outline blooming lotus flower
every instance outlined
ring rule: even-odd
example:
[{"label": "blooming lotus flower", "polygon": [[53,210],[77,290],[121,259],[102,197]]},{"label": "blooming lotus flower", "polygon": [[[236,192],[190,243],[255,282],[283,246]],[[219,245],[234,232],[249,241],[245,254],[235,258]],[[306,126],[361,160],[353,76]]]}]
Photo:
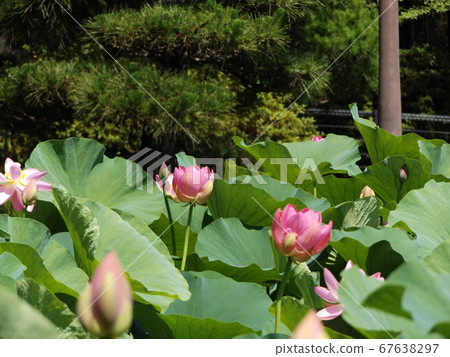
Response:
[{"label": "blooming lotus flower", "polygon": [[306,314],[297,326],[294,331],[290,339],[327,339],[330,337],[326,333],[323,325],[320,319],[316,315],[315,311],[311,310]]},{"label": "blooming lotus flower", "polygon": [[40,180],[48,173],[35,169],[31,169],[21,170],[21,163],[15,162],[8,157],[5,162],[5,174],[0,173],[0,206],[11,199],[13,207],[16,211],[21,211],[26,207],[22,201],[22,194],[25,188],[30,182],[34,180],[38,191],[51,191],[51,184]]},{"label": "blooming lotus flower", "polygon": [[[339,316],[343,313],[344,309],[343,305],[339,303],[339,298],[337,292],[339,284],[340,285],[336,279],[330,271],[326,268],[324,268],[324,279],[328,289],[318,286],[314,288],[316,294],[326,301],[325,305],[327,305],[327,307],[317,312],[317,317],[322,320],[331,320]],[[382,277],[380,271],[370,276],[378,280],[384,281],[384,278]],[[354,264],[350,259],[346,265],[345,270],[350,269]],[[359,269],[362,274],[366,275],[363,269]]]},{"label": "blooming lotus flower", "polygon": [[371,196],[375,196],[375,192],[368,186],[366,185],[361,191],[360,198],[370,197]]},{"label": "blooming lotus flower", "polygon": [[205,203],[209,197],[213,189],[214,176],[214,172],[207,167],[200,168],[197,166],[192,166],[186,167],[180,166],[182,167],[175,168],[172,186],[179,201],[184,202],[195,202],[201,204]]},{"label": "blooming lotus flower", "polygon": [[110,252],[102,261],[93,275],[91,281],[83,290],[77,303],[77,312],[81,323],[86,330],[100,337],[114,338],[119,336],[128,330],[132,321],[132,295],[130,286],[115,252]]},{"label": "blooming lotus flower", "polygon": [[313,142],[318,142],[326,139],[320,136],[313,136],[311,140]]},{"label": "blooming lotus flower", "polygon": [[321,213],[305,208],[298,212],[294,205],[288,204],[283,211],[279,208],[275,213],[272,228],[272,233],[274,240],[275,246],[280,253],[286,256],[291,256],[296,260],[300,262],[306,261],[312,256],[321,252],[329,243],[331,237],[332,221],[325,225],[321,225],[322,221]]}]

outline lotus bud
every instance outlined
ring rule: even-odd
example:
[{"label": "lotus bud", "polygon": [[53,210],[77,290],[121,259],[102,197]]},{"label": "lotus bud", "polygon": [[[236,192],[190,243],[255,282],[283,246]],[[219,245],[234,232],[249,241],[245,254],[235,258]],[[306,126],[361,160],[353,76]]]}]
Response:
[{"label": "lotus bud", "polygon": [[326,139],[320,136],[313,136],[311,140],[313,142],[318,142]]},{"label": "lotus bud", "polygon": [[327,335],[323,325],[320,319],[316,315],[315,311],[311,310],[305,315],[301,321],[297,326],[294,331],[290,339],[329,339],[329,336]]},{"label": "lotus bud", "polygon": [[25,206],[30,206],[34,204],[37,198],[37,185],[35,180],[31,180],[25,187],[22,193],[22,201]]},{"label": "lotus bud", "polygon": [[170,172],[165,162],[161,165],[159,172],[159,178],[164,184],[166,180],[170,173]]},{"label": "lotus bud", "polygon": [[404,164],[399,171],[399,178],[401,182],[405,182],[407,180],[408,176],[408,168],[406,164]]},{"label": "lotus bud", "polygon": [[34,180],[30,180],[26,185],[21,195],[21,200],[24,207],[28,212],[32,212],[34,208],[37,199],[38,183]]},{"label": "lotus bud", "polygon": [[127,278],[122,268],[119,260],[115,252],[110,252],[103,260],[98,267],[92,277],[91,281],[82,292],[77,304],[77,312],[81,323],[87,331],[101,338],[116,338],[128,330],[132,322],[132,295],[130,286]]},{"label": "lotus bud", "polygon": [[366,185],[362,190],[360,196],[360,198],[371,197],[371,196],[375,196],[375,192],[368,186]]}]

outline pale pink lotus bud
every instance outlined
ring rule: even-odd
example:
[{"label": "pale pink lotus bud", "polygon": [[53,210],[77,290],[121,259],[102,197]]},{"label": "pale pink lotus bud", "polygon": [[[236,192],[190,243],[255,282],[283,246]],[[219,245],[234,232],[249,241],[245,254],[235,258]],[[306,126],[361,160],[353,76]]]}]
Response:
[{"label": "pale pink lotus bud", "polygon": [[310,310],[303,318],[297,326],[294,331],[290,339],[329,339],[329,338],[320,319],[316,316],[316,312],[314,310]]},{"label": "pale pink lotus bud", "polygon": [[214,172],[207,167],[200,168],[197,166],[181,167],[183,166],[174,169],[173,188],[177,198],[182,202],[194,202],[200,204],[205,203],[209,197],[213,189],[214,177]]},{"label": "pale pink lotus bud", "polygon": [[313,136],[311,140],[313,142],[318,142],[326,139],[320,136]]},{"label": "pale pink lotus bud", "polygon": [[400,168],[399,173],[399,178],[401,182],[405,182],[407,180],[408,176],[408,168],[406,164],[405,164]]},{"label": "pale pink lotus bud", "polygon": [[371,197],[371,196],[375,196],[375,192],[368,186],[366,185],[362,190],[360,196],[360,198]]},{"label": "pale pink lotus bud", "polygon": [[164,183],[167,178],[170,174],[170,171],[169,171],[167,166],[164,161],[164,163],[161,166],[159,172],[159,179]]},{"label": "pale pink lotus bud", "polygon": [[35,180],[31,180],[25,187],[22,193],[22,201],[25,206],[30,206],[34,204],[37,198],[37,187],[36,182]]},{"label": "pale pink lotus bud", "polygon": [[117,256],[115,252],[110,252],[102,261],[94,273],[90,282],[81,293],[77,305],[77,312],[81,323],[87,331],[101,338],[116,338],[128,330],[131,325],[133,316],[132,305],[133,300],[130,285]]},{"label": "pale pink lotus bud", "polygon": [[272,233],[275,246],[280,253],[286,256],[290,256],[300,262],[307,261],[310,257],[319,253],[328,246],[331,236],[332,222],[322,226],[322,217],[320,212],[316,212],[307,208],[297,212],[295,205],[289,204],[283,210],[279,209],[275,212],[274,219],[272,226]]}]

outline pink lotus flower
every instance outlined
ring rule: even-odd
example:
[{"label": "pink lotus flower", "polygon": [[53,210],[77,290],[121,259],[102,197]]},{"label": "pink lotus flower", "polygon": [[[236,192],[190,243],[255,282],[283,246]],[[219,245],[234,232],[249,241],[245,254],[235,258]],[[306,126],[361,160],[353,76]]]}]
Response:
[{"label": "pink lotus flower", "polygon": [[332,221],[325,225],[321,225],[322,221],[321,213],[305,208],[298,212],[293,204],[288,204],[283,211],[279,208],[275,213],[272,228],[272,233],[277,250],[282,254],[286,256],[291,256],[296,260],[300,262],[306,261],[312,256],[321,252],[329,243],[331,237]]},{"label": "pink lotus flower", "polygon": [[[330,271],[326,268],[324,268],[324,279],[328,289],[320,286],[315,287],[315,293],[324,300],[326,301],[325,305],[327,305],[327,307],[317,312],[317,317],[322,320],[331,320],[339,316],[343,313],[344,309],[343,305],[339,303],[339,298],[337,292],[339,284],[340,285],[336,279]],[[380,271],[370,276],[378,280],[383,281],[385,279],[382,277]],[[345,270],[350,269],[354,264],[350,259],[346,265]],[[366,275],[363,269],[359,269],[365,277]]]},{"label": "pink lotus flower", "polygon": [[[43,172],[37,169],[31,169],[21,170],[21,163],[15,162],[8,157],[5,162],[5,174],[0,173],[0,205],[2,205],[10,199],[15,210],[19,212],[23,210],[26,207],[22,201],[22,194],[25,188],[30,182],[34,180],[38,191],[51,191],[51,184],[40,180],[42,178],[47,174],[47,172]],[[33,206],[30,206],[32,211]]]},{"label": "pink lotus flower", "polygon": [[328,339],[329,337],[325,331],[324,327],[320,319],[316,315],[315,310],[310,310],[303,318],[297,326],[294,331],[290,339]]},{"label": "pink lotus flower", "polygon": [[105,337],[112,338],[117,337],[128,330],[131,324],[133,315],[132,308],[132,295],[130,285],[117,256],[115,252],[110,252],[102,261],[93,275],[91,281],[83,290],[77,303],[77,312],[81,323],[86,330],[100,337]]},{"label": "pink lotus flower", "polygon": [[320,136],[313,136],[311,140],[312,142],[316,142],[321,141],[326,139]]},{"label": "pink lotus flower", "polygon": [[209,197],[213,189],[214,177],[214,172],[207,167],[200,168],[197,166],[182,167],[182,166],[174,169],[172,186],[179,201],[184,202],[195,202],[199,204],[205,203]]}]

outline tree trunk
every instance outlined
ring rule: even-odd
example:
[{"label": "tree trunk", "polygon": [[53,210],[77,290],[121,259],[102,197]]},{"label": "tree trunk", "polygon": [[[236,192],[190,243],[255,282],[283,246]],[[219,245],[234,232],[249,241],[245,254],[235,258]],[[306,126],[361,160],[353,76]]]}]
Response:
[{"label": "tree trunk", "polygon": [[380,0],[379,39],[379,119],[380,127],[397,136],[402,135],[401,118],[401,99],[400,76],[399,53],[399,34],[398,11],[398,1],[394,0]]}]

